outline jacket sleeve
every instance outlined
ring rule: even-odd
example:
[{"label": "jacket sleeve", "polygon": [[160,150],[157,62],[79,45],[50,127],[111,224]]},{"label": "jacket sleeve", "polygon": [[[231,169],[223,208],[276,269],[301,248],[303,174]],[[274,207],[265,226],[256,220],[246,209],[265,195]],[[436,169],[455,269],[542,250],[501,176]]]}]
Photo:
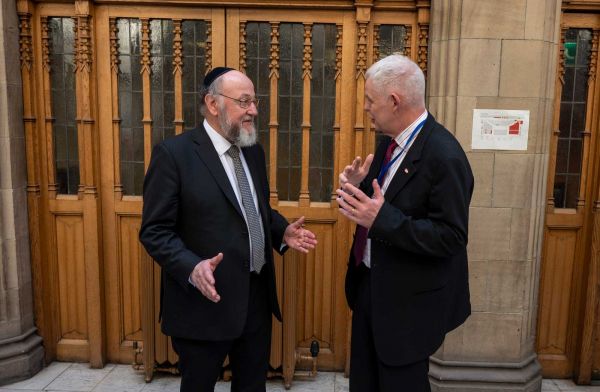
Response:
[{"label": "jacket sleeve", "polygon": [[180,205],[180,177],[173,157],[164,144],[160,143],[155,146],[153,150],[148,170],[144,180],[142,221],[139,238],[148,253],[163,269],[186,289],[190,288],[189,277],[194,268],[202,259],[188,249],[176,231]]},{"label": "jacket sleeve", "polygon": [[369,236],[373,241],[377,241],[417,254],[442,258],[451,256],[461,251],[466,246],[468,238],[468,219],[469,205],[473,187],[473,177],[466,157],[456,156],[451,156],[444,159],[440,159],[434,170],[428,199],[420,202],[425,203],[426,212],[424,216],[414,217],[409,215],[399,208],[386,201],[380,210],[369,232]]},{"label": "jacket sleeve", "polygon": [[284,235],[286,229],[289,224],[286,218],[281,215],[277,210],[271,210],[271,232],[273,247],[278,253],[283,255],[289,248],[283,241]]}]

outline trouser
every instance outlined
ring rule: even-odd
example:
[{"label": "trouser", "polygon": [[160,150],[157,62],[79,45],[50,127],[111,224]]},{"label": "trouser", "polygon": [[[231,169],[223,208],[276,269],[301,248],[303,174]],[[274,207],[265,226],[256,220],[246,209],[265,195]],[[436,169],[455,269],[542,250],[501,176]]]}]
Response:
[{"label": "trouser", "polygon": [[268,301],[266,277],[251,273],[248,301],[248,310],[246,322],[241,336],[233,340],[223,341],[204,341],[172,337],[173,350],[179,355],[179,368],[182,378],[180,392],[213,392],[225,359],[228,354],[232,373],[231,392],[265,392],[265,387],[270,353],[271,331],[271,314]]},{"label": "trouser", "polygon": [[388,366],[378,358],[374,342],[372,326],[371,289],[370,270],[362,264],[358,268],[359,282],[352,320],[350,376],[350,392],[431,392],[428,376],[429,366],[429,358],[420,361],[402,366]]}]

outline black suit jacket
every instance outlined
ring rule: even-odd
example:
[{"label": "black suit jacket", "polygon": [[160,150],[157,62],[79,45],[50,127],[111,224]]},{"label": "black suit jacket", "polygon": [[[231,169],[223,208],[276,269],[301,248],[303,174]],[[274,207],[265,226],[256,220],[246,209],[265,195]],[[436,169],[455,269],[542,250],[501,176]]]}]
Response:
[{"label": "black suit jacket", "polygon": [[[247,314],[250,272],[249,268],[250,252],[248,230],[240,206],[216,151],[205,129],[201,127],[166,140],[155,146],[144,183],[144,200],[140,240],[151,257],[162,267],[161,297],[162,331],[167,335],[200,340],[231,340],[241,335]],[[265,235],[266,263],[260,274],[266,274],[271,310],[280,321],[281,317],[276,295],[272,248],[274,243],[278,251],[288,223],[278,212],[270,208],[264,153],[259,145],[241,149],[250,170],[257,197]],[[193,269],[200,260],[215,257],[220,251],[225,256],[214,272],[217,292],[222,296],[220,302],[214,303],[207,299],[188,280]]]},{"label": "black suit jacket", "polygon": [[[468,221],[469,205],[473,189],[473,175],[465,153],[455,138],[429,114],[424,126],[406,155],[385,193],[385,201],[368,234],[371,241],[371,289],[372,323],[375,346],[379,358],[386,364],[399,366],[427,358],[440,346],[446,333],[463,323],[470,313],[467,255]],[[378,175],[389,139],[378,146],[370,171],[360,187],[368,195],[373,194],[372,181]],[[346,279],[346,294],[350,308],[354,307],[358,278],[355,261],[351,252]]]}]

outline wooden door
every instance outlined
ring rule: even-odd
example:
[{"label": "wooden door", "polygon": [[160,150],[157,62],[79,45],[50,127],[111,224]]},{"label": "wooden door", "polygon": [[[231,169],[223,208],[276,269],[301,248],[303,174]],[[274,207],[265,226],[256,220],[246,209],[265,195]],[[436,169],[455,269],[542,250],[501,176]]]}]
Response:
[{"label": "wooden door", "polygon": [[600,346],[597,342],[598,337],[598,295],[600,244],[600,152],[598,120],[600,92],[596,79],[600,25],[600,14],[575,12],[566,8],[562,16],[562,32],[555,100],[554,130],[551,141],[546,217],[540,280],[540,302],[538,321],[537,349],[544,377],[557,378],[575,378],[578,383],[589,383],[593,374],[599,375],[600,361]]},{"label": "wooden door", "polygon": [[46,344],[48,359],[88,361],[99,367],[107,361],[127,364],[141,359],[134,347],[142,345],[148,378],[155,369],[172,369],[177,359],[158,324],[159,270],[137,242],[142,205],[142,182],[153,145],[167,137],[186,131],[202,122],[198,109],[197,91],[205,73],[215,66],[227,65],[244,71],[253,81],[261,101],[257,121],[260,140],[267,154],[271,205],[291,221],[305,215],[308,227],[319,237],[319,247],[306,256],[291,251],[276,260],[277,288],[285,322],[274,324],[270,366],[290,382],[295,368],[309,365],[296,360],[315,340],[320,344],[319,369],[340,370],[347,366],[349,322],[343,284],[353,226],[339,217],[334,199],[338,170],[355,156],[373,152],[376,137],[363,110],[364,74],[374,59],[399,51],[411,56],[426,70],[429,10],[427,2],[402,1],[391,4],[289,1],[276,6],[271,2],[232,2],[225,8],[218,2],[204,2],[199,7],[163,1],[98,2],[78,0],[73,3],[19,1],[28,161],[30,219],[37,321]]},{"label": "wooden door", "polygon": [[88,4],[76,3],[35,4],[27,1],[18,1],[20,25],[21,74],[23,82],[24,119],[27,144],[28,198],[36,324],[43,338],[47,361],[57,357],[65,360],[88,361],[95,367],[103,366],[105,359],[105,332],[101,218],[99,195],[98,139],[94,120],[96,116],[94,101],[97,84],[92,69],[91,30]]},{"label": "wooden door", "polygon": [[[104,82],[98,92],[100,143],[100,154],[102,162],[102,189],[103,243],[106,279],[105,284],[107,307],[107,356],[110,361],[130,363],[134,360],[132,346],[136,341],[148,341],[147,350],[153,349],[156,362],[159,366],[176,364],[177,359],[167,338],[159,332],[158,318],[160,270],[146,255],[138,240],[142,206],[142,183],[153,146],[167,137],[181,133],[199,124],[201,120],[198,109],[197,94],[204,74],[215,64],[224,64],[225,32],[224,9],[207,7],[179,8],[160,6],[133,7],[112,5],[96,7],[98,63],[97,77]],[[152,311],[142,318],[142,306],[150,303]],[[143,331],[151,333],[144,337]]]}]

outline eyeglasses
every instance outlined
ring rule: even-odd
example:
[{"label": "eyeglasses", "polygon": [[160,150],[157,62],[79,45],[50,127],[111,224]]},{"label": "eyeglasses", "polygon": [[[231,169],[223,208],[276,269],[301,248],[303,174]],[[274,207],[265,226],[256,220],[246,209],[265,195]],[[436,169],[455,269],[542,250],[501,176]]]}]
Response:
[{"label": "eyeglasses", "polygon": [[259,102],[259,98],[253,97],[255,98],[250,98],[238,99],[219,93],[216,94],[227,98],[228,98],[237,102],[241,108],[245,109],[249,108],[252,103],[257,107],[258,107]]}]

